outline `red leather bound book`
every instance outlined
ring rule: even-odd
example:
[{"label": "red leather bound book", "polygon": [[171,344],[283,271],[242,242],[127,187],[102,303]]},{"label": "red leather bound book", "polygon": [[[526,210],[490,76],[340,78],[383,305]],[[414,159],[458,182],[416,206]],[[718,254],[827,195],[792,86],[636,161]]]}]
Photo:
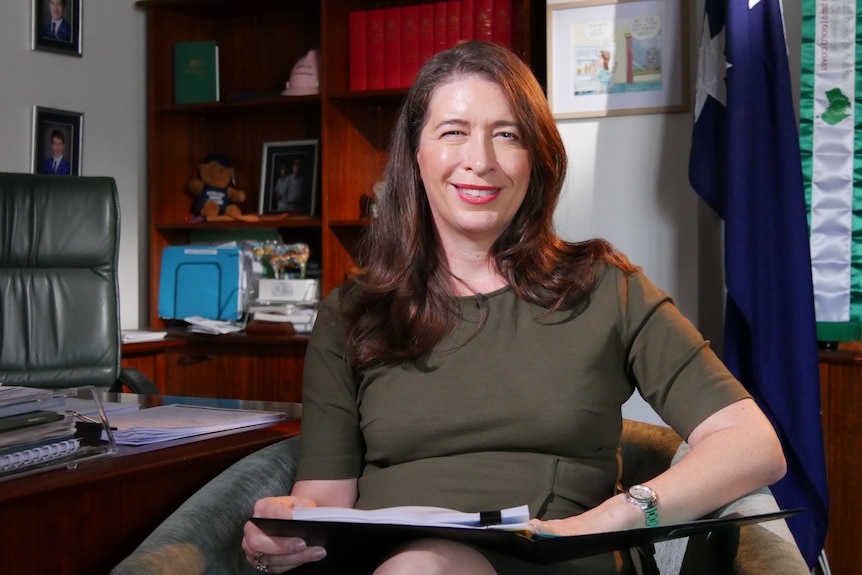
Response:
[{"label": "red leather bound book", "polygon": [[475,17],[475,0],[460,0],[460,33],[459,40],[469,40],[475,37],[474,23]]},{"label": "red leather bound book", "polygon": [[435,53],[445,49],[447,45],[447,24],[448,26],[447,16],[448,2],[445,0],[434,2],[434,51]]},{"label": "red leather bound book", "polygon": [[367,90],[379,90],[384,88],[384,54],[385,50],[384,45],[384,17],[383,9],[375,9],[367,11],[366,15],[367,29],[366,27],[367,43]]},{"label": "red leather bound book", "polygon": [[456,45],[461,36],[460,21],[460,0],[447,0],[447,48]]},{"label": "red leather bound book", "polygon": [[390,7],[384,9],[384,88],[388,89],[401,88],[401,16],[399,7]]},{"label": "red leather bound book", "polygon": [[513,23],[512,0],[493,0],[492,37],[492,41],[512,50],[512,35]]},{"label": "red leather bound book", "polygon": [[477,40],[493,41],[492,34],[493,12],[494,0],[475,0],[475,13],[474,20],[475,36]]},{"label": "red leather bound book", "polygon": [[435,53],[434,40],[434,3],[426,3],[418,5],[419,17],[419,63],[420,67]]},{"label": "red leather bound book", "polygon": [[401,22],[401,66],[399,87],[405,87],[410,86],[413,82],[420,65],[419,54],[419,5],[402,6],[400,10]]},{"label": "red leather bound book", "polygon": [[363,91],[367,90],[367,62],[366,11],[356,11],[349,14],[349,44],[350,48],[349,61],[349,89],[352,91]]}]

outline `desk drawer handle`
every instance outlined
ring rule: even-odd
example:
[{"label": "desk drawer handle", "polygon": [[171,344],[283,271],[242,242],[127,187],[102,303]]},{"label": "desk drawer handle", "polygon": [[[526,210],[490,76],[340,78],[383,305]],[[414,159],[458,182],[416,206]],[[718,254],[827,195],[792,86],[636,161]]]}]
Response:
[{"label": "desk drawer handle", "polygon": [[178,365],[183,366],[196,364],[211,360],[215,357],[211,355],[196,355],[182,354],[178,360]]}]

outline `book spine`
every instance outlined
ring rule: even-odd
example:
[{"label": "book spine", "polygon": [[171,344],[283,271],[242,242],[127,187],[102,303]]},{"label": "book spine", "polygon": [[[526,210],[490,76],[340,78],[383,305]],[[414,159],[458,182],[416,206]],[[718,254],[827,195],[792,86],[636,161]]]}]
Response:
[{"label": "book spine", "polygon": [[366,16],[367,26],[367,90],[376,90],[383,89],[384,85],[384,17],[383,9],[374,9],[367,12]]},{"label": "book spine", "polygon": [[420,66],[419,53],[419,6],[416,5],[400,7],[401,33],[401,66],[399,87],[409,87],[413,82]]},{"label": "book spine", "polygon": [[471,40],[475,38],[475,31],[474,27],[475,15],[475,0],[460,0],[460,32],[459,41],[467,40]]},{"label": "book spine", "polygon": [[401,76],[401,19],[399,7],[390,7],[384,9],[384,89],[400,88]]},{"label": "book spine", "polygon": [[426,3],[419,5],[419,64],[420,68],[435,52],[434,43],[434,3]]},{"label": "book spine", "polygon": [[354,11],[349,14],[349,44],[350,48],[349,61],[349,89],[352,91],[363,91],[367,90],[367,64],[366,11]]},{"label": "book spine", "polygon": [[434,53],[445,50],[447,42],[447,1],[439,1],[434,3],[434,28],[433,32],[434,44]]},{"label": "book spine", "polygon": [[512,38],[513,24],[512,0],[493,0],[492,35],[491,40],[496,43],[509,49],[513,48]]},{"label": "book spine", "polygon": [[475,19],[474,21],[475,33],[476,40],[493,41],[492,30],[494,0],[475,0]]},{"label": "book spine", "polygon": [[47,444],[0,456],[0,471],[4,471],[41,462],[46,460],[53,459],[69,454],[77,450],[80,445],[80,439],[71,439]]},{"label": "book spine", "polygon": [[216,44],[213,49],[214,53],[214,66],[215,88],[215,101],[217,102],[221,101],[220,92],[220,77],[219,54],[219,48]]},{"label": "book spine", "polygon": [[460,0],[448,0],[446,9],[447,19],[447,48],[455,46],[459,41],[461,32],[460,23]]}]

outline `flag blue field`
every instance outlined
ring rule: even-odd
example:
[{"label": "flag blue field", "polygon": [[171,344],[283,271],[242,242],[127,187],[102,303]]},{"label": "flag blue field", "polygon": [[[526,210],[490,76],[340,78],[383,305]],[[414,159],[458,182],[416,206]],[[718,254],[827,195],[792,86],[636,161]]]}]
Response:
[{"label": "flag blue field", "polygon": [[814,566],[823,546],[828,523],[828,500],[820,409],[819,374],[808,229],[799,144],[779,0],[706,0],[689,174],[692,187],[724,221],[725,274],[727,291],[723,360],[754,397],[774,425],[783,444],[788,464],[788,474],[772,488],[781,508],[802,508],[806,510],[787,521],[809,566]]}]

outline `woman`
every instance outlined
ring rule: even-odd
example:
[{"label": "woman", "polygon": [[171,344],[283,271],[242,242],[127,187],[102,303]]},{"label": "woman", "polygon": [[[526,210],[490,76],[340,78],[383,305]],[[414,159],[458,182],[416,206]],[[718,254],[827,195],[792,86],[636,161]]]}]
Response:
[{"label": "woman", "polygon": [[[659,524],[695,519],[784,475],[784,458],[771,425],[669,298],[604,241],[565,243],[553,233],[552,217],[564,180],[568,158],[542,91],[528,67],[507,50],[484,42],[469,42],[433,56],[418,74],[396,123],[393,143],[375,218],[360,255],[361,272],[325,300],[308,347],[304,380],[302,450],[297,482],[289,497],[262,499],[255,507],[255,516],[290,518],[293,506],[387,507],[397,505],[427,505],[474,511],[528,504],[538,532],[582,534],[641,527],[656,520],[654,505],[633,504],[616,489],[622,405],[636,389],[693,447],[688,457],[647,484],[656,495]],[[374,574],[635,573],[632,557],[623,552],[541,567],[497,553],[447,541],[421,539],[373,559]],[[278,574],[325,556],[325,550],[294,538],[269,538],[250,523],[246,525],[243,549],[251,563]]]}]

